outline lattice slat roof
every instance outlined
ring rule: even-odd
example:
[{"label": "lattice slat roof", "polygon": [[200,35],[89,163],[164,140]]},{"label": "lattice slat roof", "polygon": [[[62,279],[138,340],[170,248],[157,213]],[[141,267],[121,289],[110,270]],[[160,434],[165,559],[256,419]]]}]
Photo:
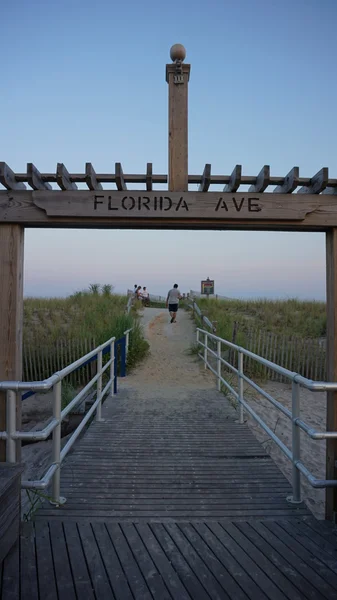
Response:
[{"label": "lattice slat roof", "polygon": [[[22,190],[27,189],[26,182],[31,189],[38,190],[52,190],[51,184],[58,184],[53,189],[70,190],[78,189],[76,184],[86,184],[89,190],[102,190],[102,184],[112,183],[120,191],[127,190],[127,184],[144,184],[144,189],[150,192],[155,184],[168,184],[168,176],[164,174],[153,174],[152,163],[148,163],[145,174],[124,174],[121,163],[115,163],[115,173],[96,173],[91,163],[86,163],[84,173],[69,173],[63,163],[58,163],[55,173],[40,173],[32,163],[28,163],[26,173],[14,173],[5,162],[0,162],[0,182],[7,190]],[[242,175],[242,165],[236,165],[231,175],[211,175],[211,164],[206,164],[202,175],[188,175],[188,183],[199,185],[198,191],[207,192],[214,185],[224,185],[223,192],[233,193],[239,191],[241,185],[250,185],[249,192],[256,193],[264,193],[270,186],[275,188],[269,191],[276,193],[289,194],[295,192],[302,194],[337,194],[337,179],[329,179],[328,168],[323,168],[312,177],[299,177],[299,167],[293,167],[286,176],[270,176],[270,166],[265,165],[258,175]]]}]

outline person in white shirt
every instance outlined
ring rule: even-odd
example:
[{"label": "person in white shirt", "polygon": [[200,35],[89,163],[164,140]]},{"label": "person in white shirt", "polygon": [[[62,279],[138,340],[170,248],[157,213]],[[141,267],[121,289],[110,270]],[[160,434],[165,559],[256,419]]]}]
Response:
[{"label": "person in white shirt", "polygon": [[166,303],[166,307],[168,308],[171,319],[170,323],[175,323],[179,304],[179,300],[183,297],[182,296],[178,288],[178,284],[174,284],[173,288],[168,292]]},{"label": "person in white shirt", "polygon": [[144,285],[142,293],[142,299],[144,306],[148,306],[150,305],[149,298],[149,292],[148,292],[146,287]]}]

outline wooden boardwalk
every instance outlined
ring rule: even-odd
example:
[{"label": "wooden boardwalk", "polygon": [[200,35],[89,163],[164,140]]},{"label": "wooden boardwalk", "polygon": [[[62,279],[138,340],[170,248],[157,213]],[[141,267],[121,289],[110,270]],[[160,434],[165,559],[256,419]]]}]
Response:
[{"label": "wooden boardwalk", "polygon": [[130,398],[130,390],[125,390],[103,406],[104,422],[92,424],[75,446],[62,470],[62,492],[67,498],[66,504],[57,510],[46,503],[37,513],[34,522],[23,524],[20,542],[0,566],[1,600],[148,600],[155,599],[228,600],[335,600],[337,596],[337,539],[334,527],[330,523],[316,521],[303,504],[297,507],[287,503],[286,497],[291,491],[289,484],[246,425],[239,425],[236,413],[223,395],[208,389],[179,395],[179,403],[169,403],[163,398]]},{"label": "wooden boardwalk", "polygon": [[46,502],[35,519],[110,520],[131,519],[156,520],[233,519],[296,517],[310,514],[305,505],[296,506],[288,503],[286,499],[291,492],[290,485],[248,427],[237,422],[237,413],[221,393],[207,389],[201,392],[191,391],[177,401],[169,403],[165,398],[154,398],[138,402],[136,395],[131,399],[129,390],[122,391],[115,399],[104,404],[103,411],[104,422],[92,424],[87,432],[77,444],[61,472],[62,493],[68,500],[61,508],[55,508]]},{"label": "wooden boardwalk", "polygon": [[329,524],[308,520],[231,522],[223,521],[164,523],[86,522],[58,521],[29,523],[24,525],[20,545],[13,549],[5,561],[0,573],[2,585],[1,600],[134,600],[206,600],[210,599],[219,600],[336,600],[337,594],[336,535]]}]

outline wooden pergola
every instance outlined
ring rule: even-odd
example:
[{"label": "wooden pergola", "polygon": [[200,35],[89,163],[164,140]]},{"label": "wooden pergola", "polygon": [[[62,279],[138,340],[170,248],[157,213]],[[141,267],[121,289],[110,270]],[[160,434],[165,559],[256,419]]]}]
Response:
[{"label": "wooden pergola", "polygon": [[[300,177],[299,168],[294,166],[287,175],[271,176],[269,165],[265,165],[258,174],[250,175],[243,174],[241,165],[236,165],[230,175],[212,175],[210,164],[206,164],[201,175],[188,175],[188,84],[191,65],[184,63],[185,49],[178,44],[171,48],[172,63],[165,66],[169,92],[169,157],[168,174],[154,174],[152,163],[147,163],[145,172],[141,174],[124,174],[121,163],[116,163],[113,173],[96,173],[91,163],[86,163],[84,173],[69,173],[64,163],[58,163],[54,173],[40,173],[35,165],[28,163],[26,173],[16,173],[4,162],[0,162],[0,182],[5,188],[0,194],[0,267],[2,291],[0,299],[0,380],[20,380],[22,375],[23,277],[24,243],[24,227],[80,228],[197,229],[220,230],[318,231],[326,233],[327,310],[327,370],[329,382],[337,380],[337,178],[329,178],[328,168],[324,167],[311,177]],[[327,479],[337,479],[337,440],[327,440]],[[337,431],[337,392],[328,392],[327,415],[327,431]],[[337,488],[327,490],[326,514],[329,519],[335,519],[337,512]],[[0,429],[5,429],[6,413],[5,396],[0,394]],[[0,460],[6,460],[5,447],[4,442],[0,446]],[[21,401],[17,406],[18,429],[20,425]],[[212,191],[212,186],[222,186],[222,191]],[[140,184],[138,189],[128,189],[128,185]],[[167,190],[155,189],[159,185],[167,185]],[[189,190],[189,185],[198,185],[198,190]]]}]

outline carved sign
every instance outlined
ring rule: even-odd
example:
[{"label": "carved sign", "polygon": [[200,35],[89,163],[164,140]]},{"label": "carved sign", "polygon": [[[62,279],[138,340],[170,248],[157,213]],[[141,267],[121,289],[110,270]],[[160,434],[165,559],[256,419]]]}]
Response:
[{"label": "carved sign", "polygon": [[79,190],[75,192],[32,192],[33,201],[36,206],[44,211],[49,217],[66,217],[115,218],[125,218],[194,219],[245,219],[262,220],[266,219],[295,220],[302,220],[319,206],[319,196],[311,196],[311,203],[303,196],[264,194],[234,193],[221,193],[211,192],[203,193],[193,192],[179,193],[175,192],[111,191],[96,192]]}]

